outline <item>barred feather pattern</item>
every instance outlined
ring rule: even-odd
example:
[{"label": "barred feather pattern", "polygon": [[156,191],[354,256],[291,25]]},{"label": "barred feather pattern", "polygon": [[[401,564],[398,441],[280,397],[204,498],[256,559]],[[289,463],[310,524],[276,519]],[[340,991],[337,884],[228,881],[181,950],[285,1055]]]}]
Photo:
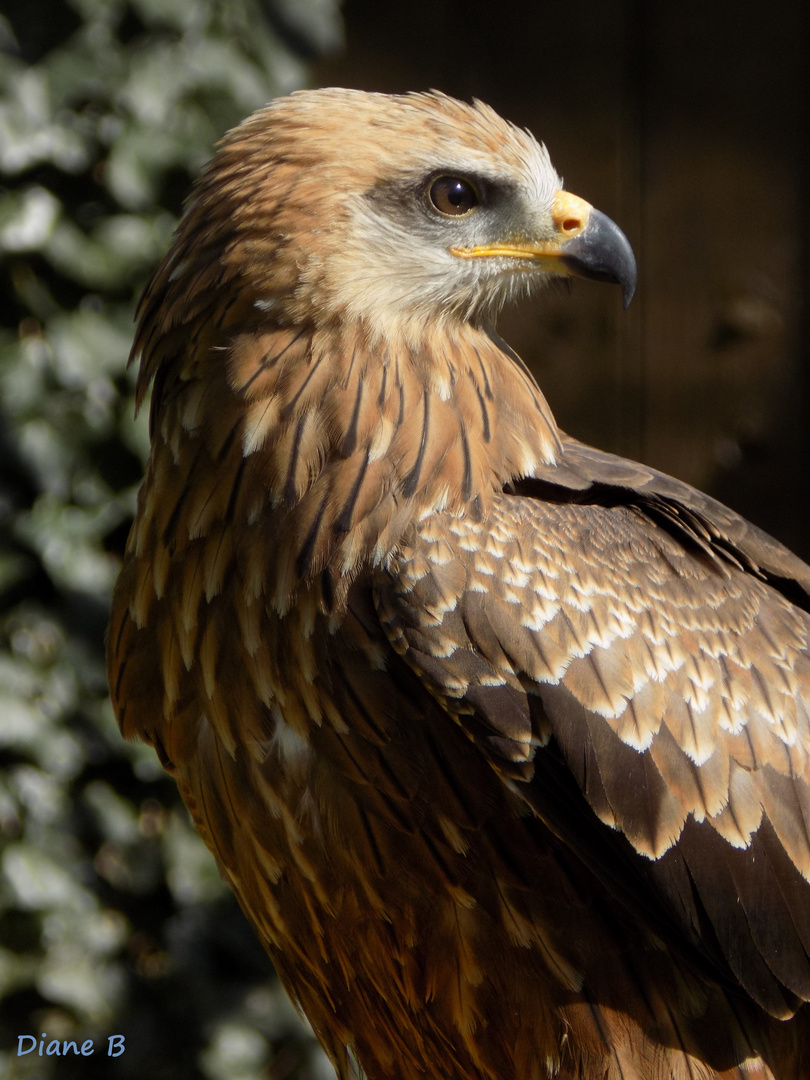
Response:
[{"label": "barred feather pattern", "polygon": [[[336,280],[316,277],[317,180],[340,174],[329,154],[323,92],[295,96],[236,130],[203,177],[172,249],[145,293],[133,355],[141,356],[139,395],[152,388],[152,451],[114,602],[108,640],[110,689],[122,732],[153,744],[252,924],[344,1080],[360,1065],[371,1080],[794,1080],[809,1071],[810,928],[808,567],[724,507],[654,470],[587,448],[561,434],[533,377],[484,320],[446,312],[414,322],[395,310],[383,336],[378,312],[354,319],[342,262]],[[402,119],[426,161],[467,123],[480,137],[467,151],[519,170],[547,168],[538,145],[485,110],[431,95],[379,101],[332,91],[339,122],[377,109],[376,164],[395,161],[394,120]],[[327,156],[327,173],[305,174]]]}]

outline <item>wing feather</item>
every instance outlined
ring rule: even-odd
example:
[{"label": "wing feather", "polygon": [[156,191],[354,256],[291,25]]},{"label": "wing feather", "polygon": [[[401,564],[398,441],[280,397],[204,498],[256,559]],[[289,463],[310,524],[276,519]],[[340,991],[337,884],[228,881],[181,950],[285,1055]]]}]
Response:
[{"label": "wing feather", "polygon": [[[541,817],[584,858],[594,857],[598,874],[638,912],[658,903],[684,939],[730,972],[759,1004],[776,1016],[788,1016],[810,995],[810,963],[807,947],[810,903],[810,720],[810,616],[791,600],[804,595],[810,574],[801,562],[727,510],[672,480],[583,448],[572,453],[567,468],[573,479],[556,502],[530,484],[496,497],[484,522],[445,514],[413,527],[394,559],[375,577],[376,608],[389,638],[424,684]],[[557,754],[570,771],[590,810],[585,814],[564,786],[553,803],[545,766]],[[604,486],[632,485],[636,495],[605,499]],[[591,492],[599,484],[602,497],[588,503],[583,494],[588,469]]]}]

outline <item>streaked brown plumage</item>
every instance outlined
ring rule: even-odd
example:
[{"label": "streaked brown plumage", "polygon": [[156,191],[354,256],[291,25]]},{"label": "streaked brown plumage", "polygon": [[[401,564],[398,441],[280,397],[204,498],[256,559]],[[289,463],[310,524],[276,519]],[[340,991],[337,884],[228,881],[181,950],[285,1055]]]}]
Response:
[{"label": "streaked brown plumage", "polygon": [[543,148],[482,105],[466,106],[439,95],[384,96],[319,90],[277,101],[231,133],[199,181],[171,251],[146,290],[133,355],[140,355],[139,401],[152,388],[152,452],[115,599],[109,636],[110,687],[123,733],[153,743],[283,979],[344,1078],[358,1060],[371,1080],[544,1080],[793,1080],[810,1074],[810,868],[808,755],[810,568],[713,499],[655,471],[584,446],[560,433],[534,379],[489,326],[500,301],[559,272],[614,279],[632,292],[632,255],[616,227],[560,187]]}]

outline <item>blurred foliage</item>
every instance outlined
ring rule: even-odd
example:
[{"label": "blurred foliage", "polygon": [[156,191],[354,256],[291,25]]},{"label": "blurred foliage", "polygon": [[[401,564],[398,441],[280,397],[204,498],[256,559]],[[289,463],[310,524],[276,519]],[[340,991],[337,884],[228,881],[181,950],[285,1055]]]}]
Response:
[{"label": "blurred foliage", "polygon": [[[102,644],[110,595],[131,518],[146,451],[144,424],[133,420],[133,372],[125,370],[139,288],[165,250],[192,179],[223,132],[268,99],[305,83],[307,61],[341,42],[336,0],[4,0],[0,24],[0,606],[0,1074],[6,1077],[190,1080],[249,1080],[261,1076],[304,1079],[327,1075],[329,1067],[294,1012],[151,751],[122,743],[106,699]],[[19,1034],[95,1042],[93,1057],[17,1055]],[[110,1062],[106,1039],[123,1034],[126,1051]]]}]

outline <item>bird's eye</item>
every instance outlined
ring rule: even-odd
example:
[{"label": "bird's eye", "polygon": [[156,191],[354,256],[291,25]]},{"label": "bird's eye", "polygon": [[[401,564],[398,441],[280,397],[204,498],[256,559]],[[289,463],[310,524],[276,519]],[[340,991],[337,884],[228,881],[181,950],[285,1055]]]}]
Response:
[{"label": "bird's eye", "polygon": [[466,215],[481,203],[474,186],[464,178],[452,176],[441,176],[432,183],[428,191],[428,200],[432,207],[443,215],[456,217]]}]

